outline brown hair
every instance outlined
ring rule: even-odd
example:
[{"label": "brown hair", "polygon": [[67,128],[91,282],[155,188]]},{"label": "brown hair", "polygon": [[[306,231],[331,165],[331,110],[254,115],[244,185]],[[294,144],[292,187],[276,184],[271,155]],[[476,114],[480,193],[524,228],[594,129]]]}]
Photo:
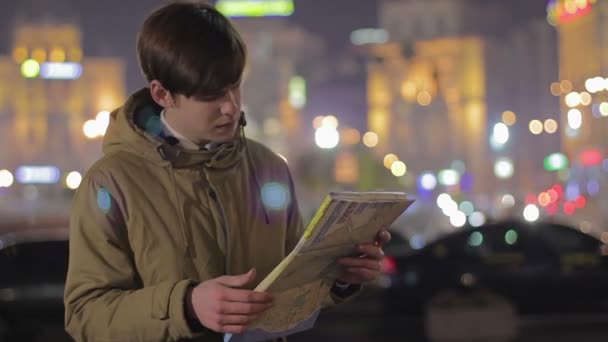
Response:
[{"label": "brown hair", "polygon": [[157,80],[171,93],[204,100],[214,99],[221,96],[230,88],[235,86],[240,82],[246,61],[246,47],[239,33],[229,20],[211,5],[201,2],[173,2],[153,12],[145,21],[137,37],[137,53],[140,66],[148,81]]}]

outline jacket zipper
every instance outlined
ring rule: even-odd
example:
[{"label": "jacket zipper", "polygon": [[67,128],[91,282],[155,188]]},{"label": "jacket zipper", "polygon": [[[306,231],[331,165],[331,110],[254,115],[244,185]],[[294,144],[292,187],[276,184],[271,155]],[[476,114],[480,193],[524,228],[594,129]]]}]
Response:
[{"label": "jacket zipper", "polygon": [[224,210],[222,206],[219,202],[217,195],[217,192],[209,181],[210,190],[209,194],[221,216],[222,223],[222,227],[224,231],[225,237],[225,274],[230,275],[230,264],[229,241],[229,235],[227,222],[227,218]]}]

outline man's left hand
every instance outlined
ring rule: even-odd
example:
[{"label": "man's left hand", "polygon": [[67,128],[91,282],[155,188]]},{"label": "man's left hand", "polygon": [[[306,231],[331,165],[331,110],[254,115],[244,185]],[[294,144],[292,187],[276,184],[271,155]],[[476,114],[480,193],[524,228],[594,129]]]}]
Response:
[{"label": "man's left hand", "polygon": [[362,254],[358,257],[346,257],[338,260],[338,264],[342,265],[345,269],[344,274],[337,280],[342,283],[355,284],[360,284],[374,280],[379,276],[384,256],[382,245],[391,239],[390,233],[386,230],[381,230],[377,235],[376,240],[373,242],[357,246],[357,252]]}]

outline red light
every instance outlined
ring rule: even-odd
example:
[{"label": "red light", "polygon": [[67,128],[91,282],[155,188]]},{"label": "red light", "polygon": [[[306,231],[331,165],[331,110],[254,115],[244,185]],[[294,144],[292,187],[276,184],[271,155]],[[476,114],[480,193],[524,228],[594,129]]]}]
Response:
[{"label": "red light", "polygon": [[393,274],[397,272],[397,266],[396,259],[393,257],[389,256],[385,256],[383,259],[381,269],[382,272],[388,274]]},{"label": "red light", "polygon": [[566,9],[564,5],[565,4],[560,4],[558,8],[559,22],[563,24],[569,22],[586,15],[587,14],[591,11],[592,6],[589,2],[584,8],[577,8],[575,12],[573,13],[569,13]]},{"label": "red light", "polygon": [[527,196],[525,201],[527,205],[528,204],[536,204],[537,200],[537,196],[536,196],[532,194]]},{"label": "red light", "polygon": [[557,193],[558,199],[563,197],[564,193],[563,187],[560,185],[555,185],[552,187],[552,191],[553,190]]},{"label": "red light", "polygon": [[546,208],[546,210],[547,214],[552,215],[558,214],[557,213],[559,208],[557,204],[555,203],[550,203]]},{"label": "red light", "polygon": [[572,215],[574,214],[576,210],[576,206],[574,202],[566,202],[564,205],[564,213],[568,215]]},{"label": "red light", "polygon": [[587,150],[580,153],[580,160],[583,165],[586,166],[596,166],[601,164],[602,162],[602,153],[598,150]]},{"label": "red light", "polygon": [[551,189],[547,191],[547,195],[548,194],[550,199],[550,203],[552,203],[556,202],[559,198],[557,191],[553,190],[555,189]]},{"label": "red light", "polygon": [[580,195],[575,201],[575,204],[577,208],[584,208],[586,204],[586,200],[584,196]]}]

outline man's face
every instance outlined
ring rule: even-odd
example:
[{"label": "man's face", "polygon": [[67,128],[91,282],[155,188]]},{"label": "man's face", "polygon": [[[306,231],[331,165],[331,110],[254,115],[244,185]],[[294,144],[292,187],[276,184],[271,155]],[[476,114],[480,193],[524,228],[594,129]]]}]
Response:
[{"label": "man's face", "polygon": [[241,110],[241,92],[240,85],[227,90],[221,97],[214,99],[198,99],[195,97],[188,97],[181,95],[175,95],[175,106],[172,108],[167,108],[167,116],[171,125],[181,133],[196,143],[202,143],[213,142],[220,143],[227,142],[233,139],[238,128]]}]

